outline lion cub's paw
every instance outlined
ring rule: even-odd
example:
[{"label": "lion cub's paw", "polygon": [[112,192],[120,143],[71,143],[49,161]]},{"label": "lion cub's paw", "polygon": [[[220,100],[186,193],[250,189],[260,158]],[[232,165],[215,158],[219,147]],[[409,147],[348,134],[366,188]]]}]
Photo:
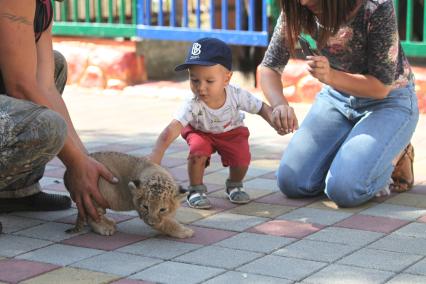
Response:
[{"label": "lion cub's paw", "polygon": [[180,238],[188,238],[193,236],[194,232],[193,230],[189,228],[183,227],[182,229],[178,231],[173,234],[173,237]]},{"label": "lion cub's paw", "polygon": [[106,218],[105,219],[101,219],[101,221],[97,223],[93,221],[94,222],[90,222],[90,225],[95,232],[101,235],[108,236],[109,236],[113,235],[116,231],[116,225],[114,221]]}]

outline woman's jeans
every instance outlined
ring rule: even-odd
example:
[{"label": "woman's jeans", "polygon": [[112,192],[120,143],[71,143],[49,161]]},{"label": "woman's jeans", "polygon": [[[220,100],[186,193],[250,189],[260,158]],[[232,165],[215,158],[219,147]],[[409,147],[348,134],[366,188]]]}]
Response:
[{"label": "woman's jeans", "polygon": [[319,195],[323,192],[340,207],[352,207],[363,203],[374,197],[376,193],[388,185],[394,168],[392,161],[410,142],[419,118],[417,99],[414,89],[414,84],[410,85],[404,88],[395,89],[383,100],[356,98],[337,91],[326,85],[317,96],[316,100],[300,127],[294,135],[283,155],[277,174],[278,186],[285,195],[290,198],[296,198]]}]

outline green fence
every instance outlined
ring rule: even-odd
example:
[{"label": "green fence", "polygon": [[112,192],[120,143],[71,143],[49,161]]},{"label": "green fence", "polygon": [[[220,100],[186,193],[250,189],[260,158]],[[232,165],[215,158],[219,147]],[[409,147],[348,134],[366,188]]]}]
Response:
[{"label": "green fence", "polygon": [[[158,22],[146,23],[138,23],[139,19],[143,18],[140,13],[146,13],[146,7],[155,11],[156,7],[169,7],[169,11],[166,12],[174,15],[175,11],[182,13],[183,7],[191,8],[195,5],[202,5],[200,18],[208,18],[213,8],[209,6],[212,0],[102,0],[71,0],[60,3],[54,2],[55,23],[53,27],[53,33],[56,35],[79,36],[105,37],[110,38],[120,37],[131,38],[137,38],[137,29],[141,27],[151,27],[152,33],[170,32],[162,26],[158,31]],[[402,45],[406,54],[413,57],[426,57],[426,5],[424,0],[394,0],[397,13],[399,30]],[[215,4],[230,3],[228,0],[216,0]],[[231,34],[240,32],[229,29],[225,31]],[[181,27],[182,32],[188,32],[188,27]],[[266,8],[255,13],[267,13]],[[179,33],[179,26],[174,28],[173,32]],[[227,10],[230,12],[234,10],[230,4]],[[209,32],[209,30],[201,30],[204,34]],[[197,26],[192,30],[196,32]]]}]

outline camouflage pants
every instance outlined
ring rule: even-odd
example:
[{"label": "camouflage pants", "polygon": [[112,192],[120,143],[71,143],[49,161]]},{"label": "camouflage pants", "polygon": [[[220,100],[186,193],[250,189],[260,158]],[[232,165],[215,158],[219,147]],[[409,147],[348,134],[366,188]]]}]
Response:
[{"label": "camouflage pants", "polygon": [[[45,107],[37,105],[28,101],[16,99],[0,93],[0,198],[16,198],[31,195],[40,191],[40,187],[38,181],[42,178],[46,164],[57,155],[63,146],[66,135],[66,123],[62,117],[57,113]],[[55,81],[58,91],[62,93],[66,83],[67,75],[67,67],[65,58],[60,53],[55,51],[54,53],[55,65]],[[0,85],[0,90],[5,88]]]}]

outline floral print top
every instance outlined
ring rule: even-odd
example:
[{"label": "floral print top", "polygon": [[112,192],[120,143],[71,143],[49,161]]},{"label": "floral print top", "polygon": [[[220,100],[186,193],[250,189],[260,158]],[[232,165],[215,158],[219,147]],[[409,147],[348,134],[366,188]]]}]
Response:
[{"label": "floral print top", "polygon": [[[321,54],[327,57],[332,67],[342,71],[354,74],[360,74],[371,75],[380,80],[383,84],[392,86],[392,89],[403,87],[409,83],[414,81],[414,77],[407,59],[400,44],[399,40],[396,17],[393,0],[364,0],[358,11],[352,20],[345,25],[341,27],[337,34],[330,38],[324,48],[320,50]],[[284,16],[280,15],[268,48],[261,64],[278,72],[282,73],[290,57],[290,55],[285,45],[282,30],[283,23],[282,18]],[[313,39],[317,39],[314,34]]]}]

